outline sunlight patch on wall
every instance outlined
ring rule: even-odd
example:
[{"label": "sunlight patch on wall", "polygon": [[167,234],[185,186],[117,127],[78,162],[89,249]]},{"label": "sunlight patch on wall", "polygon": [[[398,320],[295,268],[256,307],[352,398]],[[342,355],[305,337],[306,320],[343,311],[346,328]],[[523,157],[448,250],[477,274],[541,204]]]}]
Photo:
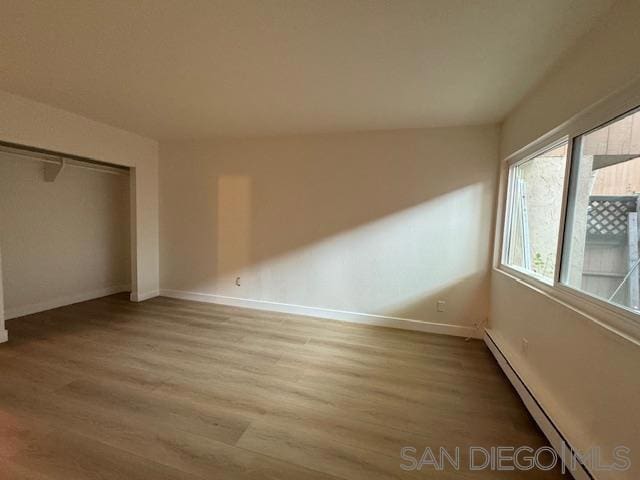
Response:
[{"label": "sunlight patch on wall", "polygon": [[[471,303],[482,296],[479,291],[485,288],[487,270],[488,232],[491,192],[483,183],[473,184],[442,195],[423,203],[259,263],[251,264],[251,244],[261,239],[251,239],[251,185],[249,179],[242,177],[221,177],[220,182],[218,214],[219,236],[218,255],[219,275],[215,284],[215,294],[259,300],[377,314],[394,314],[419,315],[422,308],[430,308],[436,297],[449,294],[458,288],[467,294]],[[235,287],[236,276],[242,276],[242,287]]]},{"label": "sunlight patch on wall", "polygon": [[246,176],[222,176],[218,178],[217,217],[217,253],[216,257],[218,278],[224,278],[233,277],[235,282],[235,278],[242,275],[245,268],[251,265],[251,235],[252,205],[251,178]]}]

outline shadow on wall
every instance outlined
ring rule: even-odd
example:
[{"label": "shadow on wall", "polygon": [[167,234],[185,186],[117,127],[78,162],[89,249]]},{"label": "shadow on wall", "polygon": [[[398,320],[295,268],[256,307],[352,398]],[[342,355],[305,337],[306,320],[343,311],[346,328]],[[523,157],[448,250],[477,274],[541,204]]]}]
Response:
[{"label": "shadow on wall", "polygon": [[[279,141],[269,140],[242,142],[183,150],[180,155],[188,160],[163,165],[163,189],[169,193],[167,205],[171,226],[167,233],[188,232],[189,241],[170,256],[165,288],[343,310],[423,319],[433,311],[436,299],[464,297],[464,301],[455,301],[447,323],[461,323],[465,316],[486,316],[487,280],[496,168],[495,158],[485,152],[477,157],[474,148],[461,146],[449,129],[438,134],[437,149],[429,136],[409,137],[402,143],[402,134],[396,132],[393,142],[370,142],[364,137],[337,143],[332,139]],[[170,259],[177,253],[182,263],[178,266]],[[241,287],[235,285],[236,277],[241,277]]]}]

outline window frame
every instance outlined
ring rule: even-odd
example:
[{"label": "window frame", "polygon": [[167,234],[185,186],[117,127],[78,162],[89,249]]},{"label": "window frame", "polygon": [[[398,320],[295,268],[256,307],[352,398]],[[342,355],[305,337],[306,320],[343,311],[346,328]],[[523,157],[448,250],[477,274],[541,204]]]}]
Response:
[{"label": "window frame", "polygon": [[[614,304],[562,283],[562,264],[569,247],[565,245],[565,236],[568,232],[570,187],[573,180],[572,169],[575,161],[574,154],[576,143],[580,137],[612,123],[635,111],[640,109],[640,79],[632,82],[620,90],[589,107],[519,150],[505,157],[501,162],[500,175],[498,211],[496,218],[499,222],[496,226],[493,269],[585,316],[600,326],[639,345],[640,345],[640,313],[620,305]],[[533,272],[505,264],[507,221],[509,213],[510,197],[512,191],[510,173],[513,167],[567,141],[567,153],[563,184],[561,212],[559,224],[558,241],[556,248],[556,262],[552,281]]]},{"label": "window frame", "polygon": [[[506,169],[506,202],[504,206],[503,227],[501,243],[500,263],[501,267],[515,275],[523,275],[533,279],[537,282],[553,286],[560,273],[560,259],[558,246],[563,244],[560,240],[556,246],[556,259],[552,278],[548,278],[535,272],[513,265],[506,264],[506,259],[508,250],[507,245],[507,237],[510,231],[507,227],[507,221],[510,217],[510,208],[513,204],[513,193],[512,182],[516,178],[510,174],[516,167],[525,163],[566,143],[567,145],[563,183],[562,197],[565,196],[567,185],[567,176],[569,172],[569,155],[571,155],[571,142],[568,136],[563,136],[550,143],[549,143],[533,152],[521,157],[516,157],[507,162]],[[566,203],[563,197],[558,228],[558,241],[563,233],[562,223],[565,214],[564,209]]]}]

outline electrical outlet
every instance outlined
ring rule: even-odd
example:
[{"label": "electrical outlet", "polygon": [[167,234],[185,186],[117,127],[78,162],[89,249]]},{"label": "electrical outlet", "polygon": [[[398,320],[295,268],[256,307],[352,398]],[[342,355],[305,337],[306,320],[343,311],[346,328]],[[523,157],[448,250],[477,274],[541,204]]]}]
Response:
[{"label": "electrical outlet", "polygon": [[437,306],[436,308],[437,312],[441,312],[440,313],[445,311],[446,302],[444,300],[441,300],[437,301]]},{"label": "electrical outlet", "polygon": [[521,341],[521,349],[522,353],[526,356],[528,354],[529,344],[528,340],[527,339],[523,337]]}]

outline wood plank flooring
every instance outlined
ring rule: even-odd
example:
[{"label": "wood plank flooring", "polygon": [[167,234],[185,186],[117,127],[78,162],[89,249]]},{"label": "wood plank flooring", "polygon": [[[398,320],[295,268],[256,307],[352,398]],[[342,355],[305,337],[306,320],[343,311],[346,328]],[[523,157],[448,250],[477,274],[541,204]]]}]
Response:
[{"label": "wood plank flooring", "polygon": [[443,336],[232,308],[159,297],[139,304],[129,302],[126,295],[116,295],[7,321],[11,341],[0,346],[0,479],[68,480],[209,479],[435,479],[564,479],[559,471],[499,472],[424,468],[420,471],[402,471],[401,447],[415,447],[419,457],[424,448],[483,446],[543,446],[546,442],[482,342]]}]

